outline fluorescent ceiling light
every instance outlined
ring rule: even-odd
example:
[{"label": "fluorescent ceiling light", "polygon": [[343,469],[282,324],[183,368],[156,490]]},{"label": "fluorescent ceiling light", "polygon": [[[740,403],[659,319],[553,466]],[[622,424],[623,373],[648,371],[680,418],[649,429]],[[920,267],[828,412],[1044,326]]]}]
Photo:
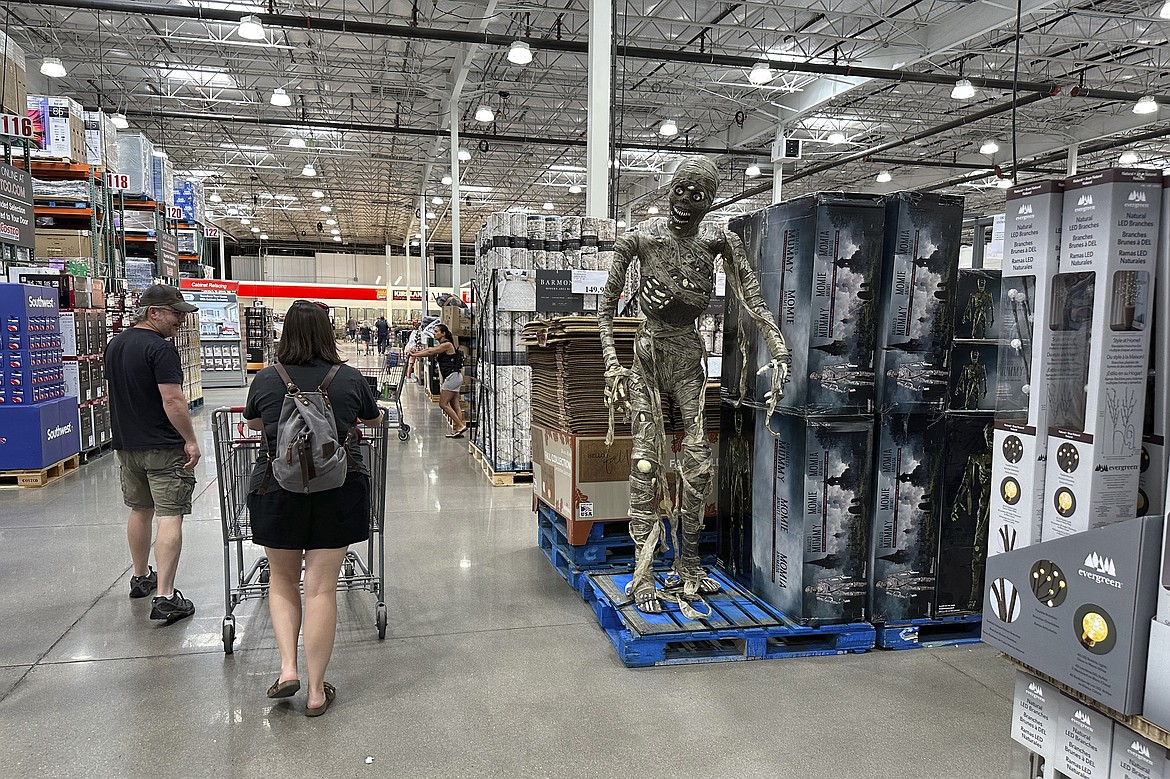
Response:
[{"label": "fluorescent ceiling light", "polygon": [[584,190],[581,186],[576,184],[572,184],[568,189],[570,194],[579,194]]},{"label": "fluorescent ceiling light", "polygon": [[261,233],[259,236],[259,240],[265,241],[269,240],[269,236],[265,233]]},{"label": "fluorescent ceiling light", "polygon": [[453,180],[450,174],[445,174],[441,179],[441,183],[444,185],[450,185]]},{"label": "fluorescent ceiling light", "polygon": [[1136,164],[1140,161],[1138,155],[1132,151],[1126,151],[1121,154],[1118,160],[1118,164],[1123,166]]},{"label": "fluorescent ceiling light", "polygon": [[336,219],[330,218],[326,220],[326,225],[333,226],[337,224],[337,223]]},{"label": "fluorescent ceiling light", "polygon": [[46,57],[42,62],[40,69],[40,73],[48,77],[55,78],[61,78],[67,76],[67,71],[59,58],[53,57]]},{"label": "fluorescent ceiling light", "polygon": [[257,17],[249,15],[241,18],[237,31],[238,35],[242,38],[255,41],[264,40],[266,36],[263,26]]},{"label": "fluorescent ceiling light", "polygon": [[326,205],[322,205],[319,210],[323,213],[330,213],[332,210],[331,206]]},{"label": "fluorescent ceiling light", "polygon": [[435,205],[441,205],[444,201],[442,197],[436,196],[431,199],[431,203]]},{"label": "fluorescent ceiling light", "polygon": [[662,122],[658,130],[659,134],[665,137],[671,137],[678,134],[678,129],[677,125],[673,119],[667,119]]},{"label": "fluorescent ceiling light", "polygon": [[250,228],[252,233],[257,234],[255,233],[260,233],[260,228],[256,226],[254,226]]},{"label": "fluorescent ceiling light", "polygon": [[338,236],[333,236],[333,241],[336,242],[341,242],[342,240],[341,235],[336,235]]},{"label": "fluorescent ceiling light", "polygon": [[222,203],[222,197],[217,193],[213,193],[208,198],[209,202],[216,203]]},{"label": "fluorescent ceiling light", "polygon": [[1003,189],[1007,189],[1013,187],[1013,182],[1011,178],[1001,178],[997,183],[997,187]]},{"label": "fluorescent ceiling light", "polygon": [[398,275],[392,284],[397,285],[401,283],[403,277],[400,275],[399,276]]},{"label": "fluorescent ceiling light", "polygon": [[583,166],[570,165],[564,164],[554,164],[548,168],[553,171],[576,172],[587,172],[587,168]]},{"label": "fluorescent ceiling light", "polygon": [[773,73],[769,64],[765,61],[758,61],[752,68],[748,75],[748,79],[751,84],[759,86],[768,83],[773,77]]},{"label": "fluorescent ceiling light", "polygon": [[284,107],[289,107],[292,103],[292,99],[283,88],[275,88],[271,94],[270,98],[270,102],[273,106]]},{"label": "fluorescent ceiling light", "polygon": [[955,99],[969,99],[974,97],[976,92],[972,82],[968,79],[964,78],[957,81],[954,86],[951,93],[951,97]]},{"label": "fluorescent ceiling light", "polygon": [[999,152],[1000,148],[997,142],[993,140],[988,140],[981,145],[979,152],[984,155],[993,155]]},{"label": "fluorescent ceiling light", "polygon": [[887,170],[883,170],[879,172],[875,180],[880,183],[889,183],[892,179],[891,173]]},{"label": "fluorescent ceiling light", "polygon": [[246,218],[247,217],[242,217],[240,220],[240,224],[246,226],[250,224],[250,219]]},{"label": "fluorescent ceiling light", "polygon": [[659,213],[659,209],[656,205],[652,205],[648,207],[647,212],[652,215],[655,215]]},{"label": "fluorescent ceiling light", "polygon": [[470,161],[472,157],[469,151],[465,150],[467,149],[460,148],[457,153],[458,160],[462,162],[466,162]]},{"label": "fluorescent ceiling light", "polygon": [[491,187],[470,185],[459,185],[458,189],[460,192],[483,193],[489,193],[493,190]]},{"label": "fluorescent ceiling light", "polygon": [[319,199],[324,197],[324,193],[320,190],[314,190],[311,194],[312,198]]},{"label": "fluorescent ceiling light", "polygon": [[268,152],[268,147],[263,145],[250,145],[227,142],[219,143],[219,148],[229,150],[249,151],[264,152]]},{"label": "fluorescent ceiling light", "polygon": [[846,136],[842,133],[838,131],[830,133],[827,139],[828,143],[836,145],[842,144],[846,142]]},{"label": "fluorescent ceiling light", "polygon": [[310,163],[306,163],[304,167],[302,168],[301,175],[305,177],[315,177],[317,173],[314,166]]},{"label": "fluorescent ceiling light", "polygon": [[113,114],[111,117],[111,122],[115,128],[121,130],[128,129],[129,125],[127,117],[122,113],[118,112]]},{"label": "fluorescent ceiling light", "polygon": [[758,164],[752,163],[747,167],[745,171],[745,175],[750,178],[754,178],[760,176],[762,171]]},{"label": "fluorescent ceiling light", "polygon": [[340,235],[340,230],[336,228],[335,228],[330,231],[331,235],[335,236]]},{"label": "fluorescent ceiling light", "polygon": [[551,202],[546,201],[542,207],[545,210],[555,210],[555,205]]},{"label": "fluorescent ceiling light", "polygon": [[478,106],[478,107],[475,113],[475,120],[484,123],[489,123],[495,121],[495,115],[493,109],[486,104]]},{"label": "fluorescent ceiling light", "polygon": [[528,65],[532,60],[533,56],[528,44],[522,41],[514,41],[511,45],[507,54],[507,59],[512,63],[518,65]]},{"label": "fluorescent ceiling light", "polygon": [[298,136],[294,136],[289,138],[288,145],[291,148],[306,148],[306,141],[302,138]]},{"label": "fluorescent ceiling light", "polygon": [[1163,19],[1170,20],[1170,0],[1167,0],[1162,7],[1159,12],[1159,18]]},{"label": "fluorescent ceiling light", "polygon": [[1141,115],[1156,113],[1159,107],[1153,96],[1147,95],[1140,98],[1135,104],[1133,108],[1133,113]]},{"label": "fluorescent ceiling light", "polygon": [[223,70],[213,69],[167,68],[160,68],[160,72],[166,79],[204,87],[229,88],[235,88],[237,84],[230,74]]}]

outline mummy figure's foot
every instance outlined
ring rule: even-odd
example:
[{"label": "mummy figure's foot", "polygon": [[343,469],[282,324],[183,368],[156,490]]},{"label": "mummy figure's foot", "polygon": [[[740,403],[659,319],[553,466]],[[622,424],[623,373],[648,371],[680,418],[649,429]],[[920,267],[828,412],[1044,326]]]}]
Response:
[{"label": "mummy figure's foot", "polygon": [[698,591],[702,594],[708,595],[717,593],[721,591],[722,587],[720,583],[712,578],[708,577],[703,577],[700,581]]},{"label": "mummy figure's foot", "polygon": [[634,593],[634,604],[637,609],[643,613],[650,614],[662,614],[663,608],[656,589],[652,586],[641,588]]}]

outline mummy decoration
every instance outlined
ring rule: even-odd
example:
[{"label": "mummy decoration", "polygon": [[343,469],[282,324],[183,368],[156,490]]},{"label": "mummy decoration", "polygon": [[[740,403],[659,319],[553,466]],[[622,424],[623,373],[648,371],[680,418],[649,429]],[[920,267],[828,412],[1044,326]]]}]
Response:
[{"label": "mummy decoration", "polygon": [[[718,181],[717,169],[707,158],[697,157],[681,162],[670,184],[669,217],[648,220],[637,231],[618,238],[607,282],[599,298],[598,312],[603,353],[606,363],[606,403],[610,410],[609,443],[613,436],[616,412],[632,417],[633,448],[630,481],[630,532],[635,544],[636,568],[630,590],[635,607],[646,613],[661,613],[663,599],[678,603],[684,615],[692,619],[705,616],[691,604],[705,605],[701,595],[719,592],[720,584],[705,574],[699,560],[698,543],[712,471],[712,451],[706,436],[703,409],[706,382],[705,351],[696,324],[708,307],[715,284],[716,259],[721,259],[729,290],[738,297],[763,334],[773,359],[759,373],[770,381],[769,414],[782,396],[790,358],[780,331],[762,299],[759,284],[738,235],[702,221],[713,205]],[[619,363],[614,343],[613,317],[628,274],[638,273],[637,299],[644,319],[636,337],[633,364],[628,369]],[[670,393],[678,403],[685,428],[672,491],[663,471],[670,459],[661,407],[662,393]],[[656,552],[667,545],[661,508],[665,509],[676,537],[673,570],[662,590],[657,589],[652,568]]]}]

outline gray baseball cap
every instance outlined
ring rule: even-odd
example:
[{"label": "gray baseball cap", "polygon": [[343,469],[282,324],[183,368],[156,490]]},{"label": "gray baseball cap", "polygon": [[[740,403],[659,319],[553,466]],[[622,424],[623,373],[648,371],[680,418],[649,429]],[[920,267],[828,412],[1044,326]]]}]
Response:
[{"label": "gray baseball cap", "polygon": [[192,313],[198,310],[196,306],[186,302],[178,288],[167,285],[159,284],[148,287],[139,297],[139,305],[143,307],[167,307],[177,312],[186,313]]}]

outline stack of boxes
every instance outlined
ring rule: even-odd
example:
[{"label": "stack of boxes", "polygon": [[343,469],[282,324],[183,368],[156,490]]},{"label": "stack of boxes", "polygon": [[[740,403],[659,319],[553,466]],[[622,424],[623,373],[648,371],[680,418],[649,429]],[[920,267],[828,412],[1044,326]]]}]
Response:
[{"label": "stack of boxes", "polygon": [[26,101],[27,114],[33,121],[36,147],[32,152],[33,156],[54,159],[81,164],[87,164],[86,131],[83,107],[73,99],[66,97],[52,97],[40,95],[28,95]]},{"label": "stack of boxes", "polygon": [[169,205],[173,203],[175,192],[173,167],[169,159],[169,155],[160,149],[155,148],[152,154],[151,165],[151,177],[154,199],[161,203]]},{"label": "stack of boxes", "polygon": [[200,313],[194,312],[187,315],[179,332],[170,340],[179,353],[183,375],[183,392],[189,404],[197,405],[202,403],[203,396],[202,377],[202,358],[200,334]]},{"label": "stack of boxes", "polygon": [[174,181],[174,192],[173,199],[174,205],[181,209],[183,216],[183,220],[189,223],[201,223],[205,221],[206,203],[203,182],[184,179]]},{"label": "stack of boxes", "polygon": [[82,452],[101,448],[112,440],[112,426],[105,386],[104,352],[109,338],[104,289],[91,288],[88,301],[75,299],[70,309],[62,308],[60,320],[65,358],[66,385],[70,394],[78,399]]},{"label": "stack of boxes", "polygon": [[155,199],[154,178],[154,146],[145,136],[139,133],[118,132],[117,137],[119,172],[127,176],[128,185],[124,192],[127,196]]},{"label": "stack of boxes", "polygon": [[0,388],[0,470],[25,470],[40,469],[76,454],[80,443],[76,400],[66,395],[63,372],[62,345],[58,322],[58,292],[50,287],[12,283],[0,284],[0,319],[4,327],[3,368],[0,372],[3,384]]},{"label": "stack of boxes", "polygon": [[22,49],[10,36],[0,33],[0,60],[4,69],[3,76],[3,93],[0,97],[0,108],[6,114],[21,115],[27,110],[26,75],[26,59]]},{"label": "stack of boxes", "polygon": [[[522,340],[523,328],[537,316],[537,272],[598,271],[602,282],[612,260],[616,229],[614,220],[588,217],[551,217],[522,213],[500,212],[492,215],[478,237],[475,277],[480,324],[478,331],[476,377],[482,386],[476,391],[480,400],[473,442],[498,471],[526,471],[532,468],[531,408],[531,374]],[[578,311],[596,311],[597,294],[581,294],[571,298]],[[570,309],[538,313],[571,313]]]},{"label": "stack of boxes", "polygon": [[273,310],[262,305],[244,308],[245,346],[247,353],[247,370],[253,372],[261,370],[274,362],[275,343],[274,338],[274,315]]},{"label": "stack of boxes", "polygon": [[106,173],[119,173],[117,131],[112,120],[106,113],[99,111],[83,111],[86,151],[86,163],[92,166],[103,168]]}]

